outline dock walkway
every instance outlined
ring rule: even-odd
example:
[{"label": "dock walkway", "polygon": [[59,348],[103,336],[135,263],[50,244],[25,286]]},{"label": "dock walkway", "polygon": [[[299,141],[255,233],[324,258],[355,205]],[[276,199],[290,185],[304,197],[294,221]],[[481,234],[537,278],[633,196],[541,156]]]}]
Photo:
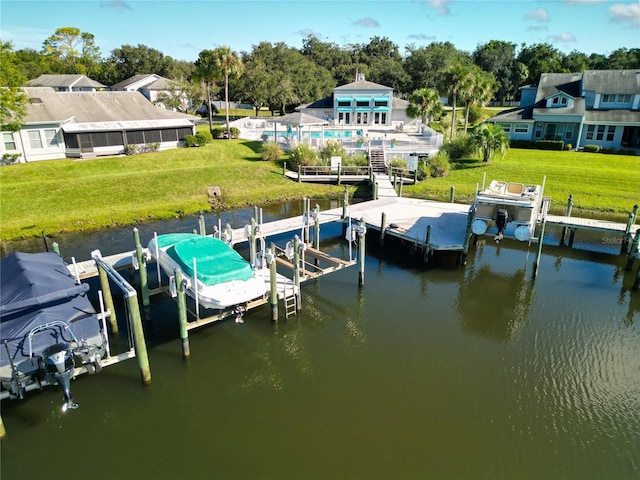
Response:
[{"label": "dock walkway", "polygon": [[583,229],[607,232],[624,234],[627,228],[627,224],[604,220],[593,219],[577,217],[552,215],[548,214],[546,217],[547,224],[570,228]]}]

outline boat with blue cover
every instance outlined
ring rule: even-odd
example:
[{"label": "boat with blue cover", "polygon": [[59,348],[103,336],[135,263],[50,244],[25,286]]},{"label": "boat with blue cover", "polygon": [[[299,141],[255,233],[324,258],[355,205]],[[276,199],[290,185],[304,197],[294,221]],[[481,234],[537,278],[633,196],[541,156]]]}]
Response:
[{"label": "boat with blue cover", "polygon": [[267,290],[264,273],[261,268],[257,270],[227,243],[217,238],[186,233],[173,233],[155,236],[147,245],[151,254],[158,262],[164,272],[169,276],[173,276],[177,268],[181,270],[187,285],[187,293],[205,308],[216,309],[223,309],[245,304],[250,301],[264,296]]},{"label": "boat with blue cover", "polygon": [[72,277],[66,264],[60,256],[53,252],[31,253],[16,252],[0,261],[0,368],[1,398],[23,398],[26,391],[57,383],[62,388],[65,400],[64,409],[78,407],[71,398],[70,381],[77,373],[85,370],[91,373],[101,370],[101,359],[106,355],[107,341],[103,323],[87,296],[89,285],[78,282]]}]

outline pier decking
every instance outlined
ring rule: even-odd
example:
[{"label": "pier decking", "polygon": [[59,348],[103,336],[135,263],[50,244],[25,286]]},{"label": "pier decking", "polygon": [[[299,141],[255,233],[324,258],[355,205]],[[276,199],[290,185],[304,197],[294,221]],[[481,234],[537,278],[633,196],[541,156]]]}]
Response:
[{"label": "pier decking", "polygon": [[593,219],[578,217],[552,215],[548,214],[546,217],[547,224],[552,225],[569,228],[593,230],[598,231],[624,234],[627,228],[627,224],[604,220]]}]

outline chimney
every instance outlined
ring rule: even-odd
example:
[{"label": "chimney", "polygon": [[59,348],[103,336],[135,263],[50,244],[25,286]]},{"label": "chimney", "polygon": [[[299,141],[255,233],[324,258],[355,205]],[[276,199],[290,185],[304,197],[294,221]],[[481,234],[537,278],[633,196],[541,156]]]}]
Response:
[{"label": "chimney", "polygon": [[365,75],[366,74],[357,72],[356,75],[356,81],[364,81],[365,79]]}]

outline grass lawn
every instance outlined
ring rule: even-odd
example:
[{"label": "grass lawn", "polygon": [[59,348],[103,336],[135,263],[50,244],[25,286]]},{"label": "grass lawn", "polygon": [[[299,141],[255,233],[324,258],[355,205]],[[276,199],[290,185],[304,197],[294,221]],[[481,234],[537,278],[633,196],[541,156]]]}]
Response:
[{"label": "grass lawn", "polygon": [[451,185],[455,187],[456,201],[468,203],[473,200],[477,183],[481,185],[485,172],[487,185],[493,179],[526,183],[541,184],[546,175],[545,195],[552,198],[551,208],[553,213],[564,213],[569,194],[573,194],[574,200],[573,214],[607,216],[620,221],[625,222],[634,205],[640,203],[640,157],[579,152],[557,152],[538,150],[510,149],[505,158],[496,158],[487,163],[475,159],[465,160],[453,165],[448,177],[428,179],[415,186],[404,187],[403,192],[415,197],[449,201]]},{"label": "grass lawn", "polygon": [[[0,237],[2,241],[40,235],[42,231],[49,234],[65,231],[79,231],[193,214],[213,208],[226,209],[308,196],[316,197],[333,196],[341,198],[345,187],[302,184],[283,178],[281,165],[259,160],[260,143],[241,140],[221,140],[204,147],[175,149],[155,153],[84,160],[56,160],[0,167]],[[222,200],[212,206],[207,195],[207,187],[212,185],[221,186]]]},{"label": "grass lawn", "polygon": [[[264,162],[259,159],[260,143],[241,140],[218,140],[205,147],[172,149],[163,152],[86,160],[56,160],[0,167],[0,240],[4,241],[65,231],[77,231],[106,228],[115,225],[129,225],[150,220],[196,214],[200,211],[221,210],[304,197],[342,197],[344,187],[293,182],[283,177],[281,163]],[[448,201],[451,186],[455,187],[456,201],[470,203],[485,171],[487,182],[493,179],[540,184],[546,175],[545,194],[552,197],[552,210],[558,213],[564,212],[568,195],[574,194],[574,214],[608,215],[624,223],[633,205],[640,202],[640,157],[568,152],[511,149],[505,159],[497,158],[488,163],[473,159],[459,162],[447,177],[427,180],[403,189],[406,196]],[[207,195],[207,186],[221,186],[223,198],[212,205]]]}]

